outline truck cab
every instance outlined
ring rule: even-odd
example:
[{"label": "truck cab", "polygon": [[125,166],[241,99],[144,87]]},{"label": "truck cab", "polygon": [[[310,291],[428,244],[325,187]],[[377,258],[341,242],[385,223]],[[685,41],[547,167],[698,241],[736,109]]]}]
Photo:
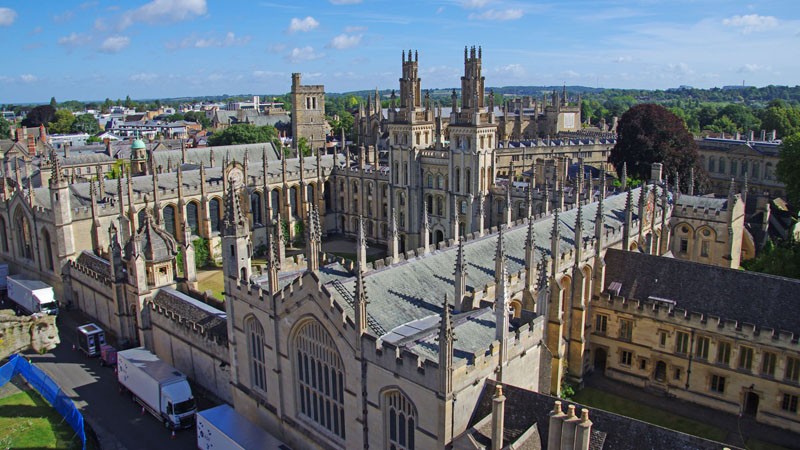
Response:
[{"label": "truck cab", "polygon": [[175,383],[166,385],[162,389],[162,405],[161,409],[164,413],[165,426],[175,429],[189,428],[194,425],[195,418],[194,417],[197,411],[195,400],[187,383]]}]

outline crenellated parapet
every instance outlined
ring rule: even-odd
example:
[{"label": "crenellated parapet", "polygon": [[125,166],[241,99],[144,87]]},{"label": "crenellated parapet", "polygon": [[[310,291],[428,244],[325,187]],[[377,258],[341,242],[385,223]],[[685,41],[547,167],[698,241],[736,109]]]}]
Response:
[{"label": "crenellated parapet", "polygon": [[670,302],[651,298],[646,300],[622,297],[610,292],[604,292],[592,299],[592,306],[618,312],[630,314],[662,323],[669,323],[676,326],[687,327],[713,334],[719,334],[761,345],[770,346],[778,346],[796,351],[800,350],[800,336],[792,332],[770,328],[747,322],[728,319],[715,315],[692,311],[676,307]]}]

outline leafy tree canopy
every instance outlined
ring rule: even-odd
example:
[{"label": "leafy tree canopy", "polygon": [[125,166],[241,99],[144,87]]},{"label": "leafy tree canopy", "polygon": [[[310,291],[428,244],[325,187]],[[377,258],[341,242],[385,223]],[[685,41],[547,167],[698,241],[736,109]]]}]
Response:
[{"label": "leafy tree canopy", "polygon": [[51,122],[55,120],[55,109],[49,104],[47,105],[42,105],[32,108],[28,113],[25,119],[22,120],[21,124],[26,127],[39,127],[41,124],[46,126]]},{"label": "leafy tree canopy", "polygon": [[662,163],[664,175],[672,175],[675,171],[679,174],[683,184],[688,183],[690,168],[695,167],[695,179],[703,183],[706,179],[704,170],[699,163],[696,143],[681,119],[664,107],[653,104],[639,104],[631,108],[621,116],[618,126],[618,137],[617,142],[610,155],[609,160],[620,174],[624,162],[627,164],[627,173],[634,178],[649,180],[652,163]]},{"label": "leafy tree canopy", "polygon": [[780,151],[780,159],[777,165],[776,172],[778,179],[786,185],[786,191],[789,202],[796,207],[800,204],[800,133],[796,133],[782,140]]},{"label": "leafy tree canopy", "polygon": [[66,134],[70,133],[72,125],[75,120],[75,116],[69,111],[65,109],[60,109],[55,112],[55,120],[50,123],[48,128],[49,133],[54,134]]},{"label": "leafy tree canopy", "polygon": [[71,132],[76,133],[80,133],[84,132],[91,135],[98,133],[100,130],[99,124],[97,120],[93,115],[89,114],[81,114],[75,118],[71,126]]},{"label": "leafy tree canopy", "polygon": [[250,124],[236,124],[230,126],[223,131],[215,133],[209,139],[209,144],[215,146],[241,144],[272,142],[276,148],[280,148],[280,143],[277,130],[273,126],[267,125],[261,127]]},{"label": "leafy tree canopy", "polygon": [[0,118],[0,139],[6,139],[10,137],[10,130],[11,126],[9,122],[6,120],[2,118]]}]

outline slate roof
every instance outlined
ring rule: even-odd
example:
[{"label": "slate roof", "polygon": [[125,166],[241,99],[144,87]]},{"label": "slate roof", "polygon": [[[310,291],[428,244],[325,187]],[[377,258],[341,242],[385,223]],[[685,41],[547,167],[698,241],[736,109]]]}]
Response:
[{"label": "slate roof", "polygon": [[714,266],[693,262],[613,249],[609,249],[606,254],[606,289],[611,282],[621,282],[620,296],[645,300],[651,296],[676,301],[676,307],[690,311],[753,324],[760,328],[772,328],[776,330],[785,330],[800,336],[800,280]]},{"label": "slate roof", "polygon": [[223,345],[227,345],[228,339],[226,313],[218,310],[172,288],[167,287],[159,290],[152,300],[154,304],[166,310],[174,313],[184,320],[187,320],[197,325],[202,327],[204,334],[214,337]]},{"label": "slate roof", "polygon": [[[90,182],[78,182],[70,185],[70,201],[73,208],[91,205],[90,194]],[[206,167],[206,177],[207,183],[216,183],[222,181],[222,159],[224,155],[219,155],[217,151],[228,147],[215,147],[215,167]],[[152,201],[153,184],[151,175],[133,177],[132,181],[134,194],[147,194]],[[164,172],[158,175],[158,184],[161,190],[168,190],[177,189],[177,172]],[[51,201],[48,187],[34,188],[36,205],[51,210]],[[183,171],[183,186],[195,186],[200,184],[200,172],[198,167]],[[257,144],[259,148],[257,156],[258,161],[250,164],[247,176],[261,178],[263,172],[262,168],[262,154],[263,144]],[[106,198],[117,199],[117,180],[110,180],[104,179]],[[326,173],[330,172],[334,164],[334,155],[322,155],[321,164]],[[271,177],[282,174],[282,167],[280,161],[270,163],[268,173]],[[287,159],[287,171],[296,173],[299,169],[299,158]],[[316,157],[305,157],[304,166],[307,170],[316,169]],[[127,179],[123,178],[123,195],[127,197]],[[180,150],[178,156],[172,160],[175,165],[180,161]],[[197,150],[208,150],[199,148],[190,150],[190,155]],[[249,152],[248,157],[252,159],[253,152]],[[344,159],[344,155],[339,155],[340,160]]]},{"label": "slate roof", "polygon": [[167,232],[154,223],[152,216],[148,213],[144,222],[134,236],[126,245],[126,255],[134,255],[137,244],[141,250],[142,254],[147,262],[159,263],[173,260],[177,252],[177,244],[174,238]]},{"label": "slate roof", "polygon": [[706,209],[727,210],[727,198],[716,198],[712,196],[698,196],[680,195],[674,202],[676,207],[685,207],[701,209]]},{"label": "slate roof", "polygon": [[[441,313],[443,299],[447,293],[452,303],[454,294],[453,279],[456,256],[456,246],[381,269],[366,273],[364,279],[369,302],[367,313],[382,333],[375,333],[380,336],[409,323]],[[494,257],[497,241],[497,233],[465,242],[465,259],[468,266],[466,284],[468,290],[482,289],[484,285],[494,285]],[[472,353],[476,347],[487,348],[494,338],[494,318],[479,314],[473,318],[460,324],[457,317],[456,335],[465,334],[464,339],[456,340],[456,352]],[[508,274],[514,274],[524,270],[524,252],[528,224],[523,224],[504,231],[504,246],[506,253]],[[605,228],[621,229],[624,217],[625,193],[608,197],[604,202]],[[559,252],[563,253],[573,249],[576,208],[559,214]],[[540,262],[542,249],[549,255],[554,215],[550,215],[536,221],[534,226],[537,251],[535,262]],[[355,290],[355,277],[351,275],[348,279],[339,280],[341,290],[329,285],[329,290],[350,317],[354,317],[353,308],[342,294],[342,290],[352,294]],[[597,202],[583,206],[583,232],[584,240],[594,236],[594,223],[597,207]],[[435,342],[431,343],[423,339],[411,350],[428,357],[436,354]],[[640,188],[632,190],[634,205],[638,200]]]},{"label": "slate roof", "polygon": [[88,251],[82,251],[78,257],[76,262],[89,268],[95,272],[103,275],[107,277],[111,277],[110,265],[108,261]]},{"label": "slate roof", "polygon": [[[590,449],[597,450],[660,450],[664,449],[681,450],[717,450],[724,447],[734,449],[735,447],[678,432],[637,420],[598,409],[590,408],[589,418],[593,423],[591,434]],[[504,441],[509,444],[521,436],[531,427],[536,427],[539,432],[526,435],[528,439],[540,437],[539,448],[546,449],[549,432],[549,414],[553,409],[556,398],[510,385],[503,384],[503,393],[506,398],[504,410]],[[495,391],[496,381],[487,379],[478,402],[468,425],[471,429],[492,413],[492,398]],[[568,404],[575,404],[577,413],[586,406],[562,400],[562,409],[566,412]],[[537,448],[528,442],[525,448]]]}]

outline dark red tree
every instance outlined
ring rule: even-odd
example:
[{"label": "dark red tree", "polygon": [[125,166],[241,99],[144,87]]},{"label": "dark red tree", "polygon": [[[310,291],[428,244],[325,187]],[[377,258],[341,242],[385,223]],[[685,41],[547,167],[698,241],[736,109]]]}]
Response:
[{"label": "dark red tree", "polygon": [[55,109],[50,105],[48,104],[37,106],[31,109],[21,123],[24,127],[37,127],[44,124],[46,126],[55,119]]},{"label": "dark red tree", "polygon": [[700,163],[695,141],[682,119],[663,107],[655,104],[640,104],[632,107],[622,115],[617,128],[618,139],[609,157],[609,161],[615,166],[617,173],[621,173],[622,165],[627,163],[627,176],[649,181],[651,174],[651,165],[659,162],[663,164],[663,174],[671,179],[677,171],[683,191],[687,190],[690,177],[690,170],[693,166],[695,170],[694,176],[696,187],[707,184],[707,174]]}]

